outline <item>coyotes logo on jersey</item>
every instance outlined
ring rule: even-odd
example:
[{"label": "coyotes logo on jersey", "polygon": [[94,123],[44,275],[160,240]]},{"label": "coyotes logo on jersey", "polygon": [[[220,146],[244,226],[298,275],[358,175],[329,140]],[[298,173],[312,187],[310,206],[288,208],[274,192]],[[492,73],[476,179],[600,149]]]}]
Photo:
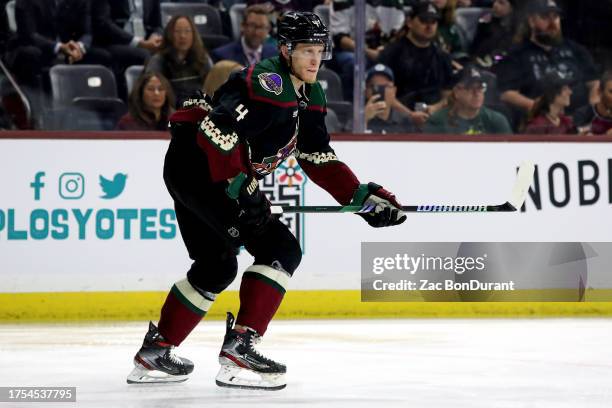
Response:
[{"label": "coyotes logo on jersey", "polygon": [[289,142],[289,143],[277,151],[276,155],[263,158],[260,163],[251,162],[251,165],[253,170],[258,174],[262,176],[265,176],[272,173],[280,164],[296,150],[297,142],[297,133]]}]

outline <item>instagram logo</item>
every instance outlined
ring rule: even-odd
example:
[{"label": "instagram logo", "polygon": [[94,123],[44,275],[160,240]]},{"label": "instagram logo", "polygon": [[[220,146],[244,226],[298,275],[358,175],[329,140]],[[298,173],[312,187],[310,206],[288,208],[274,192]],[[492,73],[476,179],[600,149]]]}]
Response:
[{"label": "instagram logo", "polygon": [[79,199],[84,196],[85,187],[84,176],[79,173],[63,173],[59,179],[59,193],[61,198],[66,199]]}]

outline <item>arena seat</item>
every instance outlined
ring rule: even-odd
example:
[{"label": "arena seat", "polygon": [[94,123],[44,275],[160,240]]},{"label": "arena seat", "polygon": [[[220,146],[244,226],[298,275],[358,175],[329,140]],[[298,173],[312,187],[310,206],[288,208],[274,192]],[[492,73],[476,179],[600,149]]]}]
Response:
[{"label": "arena seat", "polygon": [[321,84],[322,87],[325,92],[327,100],[332,101],[343,101],[343,92],[342,83],[340,78],[337,73],[332,70],[325,68],[323,68],[318,71],[317,79]]},{"label": "arena seat", "polygon": [[244,12],[247,6],[246,4],[242,3],[237,3],[230,6],[229,13],[232,26],[233,39],[236,40],[240,39],[240,35],[241,31],[240,27],[244,16]]},{"label": "arena seat", "polygon": [[122,100],[117,97],[117,90],[115,78],[111,70],[101,65],[62,65],[53,66],[49,71],[51,83],[51,89],[54,115],[57,119],[55,124],[58,128],[68,130],[109,130],[113,129],[119,117],[125,113],[126,107]]},{"label": "arena seat", "polygon": [[124,75],[126,80],[128,96],[131,92],[133,87],[144,70],[144,65],[134,65],[127,68]]}]

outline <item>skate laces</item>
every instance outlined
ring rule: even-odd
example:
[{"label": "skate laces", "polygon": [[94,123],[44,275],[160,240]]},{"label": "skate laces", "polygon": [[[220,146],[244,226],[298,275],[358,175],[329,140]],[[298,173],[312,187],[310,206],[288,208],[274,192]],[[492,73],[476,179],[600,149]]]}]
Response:
[{"label": "skate laces", "polygon": [[274,361],[262,355],[255,347],[255,345],[259,344],[263,338],[256,333],[253,333],[250,337],[249,343],[249,347],[252,352],[265,361],[271,363],[275,363]]},{"label": "skate laces", "polygon": [[167,358],[172,362],[175,364],[179,365],[183,365],[183,362],[173,353],[173,349],[174,347],[170,346],[172,347],[169,347],[166,353]]}]

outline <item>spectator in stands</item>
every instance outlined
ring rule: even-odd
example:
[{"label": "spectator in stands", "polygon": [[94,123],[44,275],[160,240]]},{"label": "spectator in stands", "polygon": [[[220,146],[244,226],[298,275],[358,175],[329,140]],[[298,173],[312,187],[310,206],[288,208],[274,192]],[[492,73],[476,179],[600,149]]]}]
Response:
[{"label": "spectator in stands", "polygon": [[511,134],[512,130],[507,120],[503,115],[484,106],[484,96],[487,89],[487,85],[482,76],[481,72],[476,67],[468,66],[458,73],[455,78],[456,83],[449,98],[449,105],[431,116],[425,126],[425,132],[432,133],[467,134],[471,135],[482,134]]},{"label": "spectator in stands", "polygon": [[15,16],[17,24],[17,38],[11,46],[13,47],[8,56],[8,64],[20,83],[39,89],[41,85],[41,75],[44,70],[57,63],[82,63],[110,65],[112,60],[110,54],[103,50],[92,46],[90,5],[88,0],[62,0],[58,2],[45,0],[17,0],[15,4]]},{"label": "spectator in stands", "polygon": [[173,16],[165,27],[161,50],[151,58],[145,69],[148,72],[158,72],[164,75],[170,82],[179,104],[195,90],[200,89],[205,78],[212,66],[212,62],[205,48],[191,17],[185,16]]},{"label": "spectator in stands", "polygon": [[608,135],[612,135],[612,71],[606,71],[601,78],[599,88],[599,101],[594,104],[590,104],[579,109],[575,112],[573,118],[575,123],[582,133],[598,135],[603,134]]},{"label": "spectator in stands", "polygon": [[415,130],[412,123],[408,117],[395,108],[400,103],[396,98],[396,88],[394,84],[394,75],[390,68],[382,64],[377,64],[367,71],[366,78],[366,88],[365,93],[367,102],[365,108],[366,129],[370,132],[375,133],[407,133]]},{"label": "spectator in stands", "polygon": [[517,4],[515,0],[495,0],[491,11],[486,13],[479,18],[475,36],[471,46],[471,54],[474,58],[476,63],[483,68],[489,68],[504,58],[513,44],[513,40],[517,29],[518,13],[516,9]]},{"label": "spectator in stands", "polygon": [[133,65],[143,65],[153,53],[157,52],[162,43],[162,29],[160,0],[144,0],[140,1],[128,0],[91,0],[94,44],[105,48],[112,54],[114,63],[114,70],[120,96],[125,97],[127,90],[124,74],[126,68]]},{"label": "spectator in stands", "polygon": [[597,96],[598,79],[594,62],[586,49],[573,41],[564,38],[562,34],[560,16],[561,10],[554,0],[530,0],[526,20],[529,37],[519,45],[512,49],[507,58],[496,66],[502,100],[525,113],[534,109],[535,98],[543,93],[542,84],[542,79],[547,73],[558,71],[574,82],[572,104],[569,108],[570,113],[578,106],[582,106],[590,102],[595,103]]},{"label": "spectator in stands", "polygon": [[237,72],[243,69],[245,67],[234,61],[228,60],[223,60],[216,63],[209,72],[204,82],[203,88],[206,95],[212,97],[218,88],[226,82],[229,77],[233,72]]},{"label": "spectator in stands", "polygon": [[442,17],[438,25],[438,42],[440,47],[449,54],[456,54],[452,57],[457,58],[466,56],[459,31],[458,27],[455,23],[455,12],[457,5],[457,0],[432,0],[433,4],[437,7]]},{"label": "spectator in stands", "polygon": [[[345,100],[352,100],[355,58],[354,52],[355,48],[355,42],[353,36],[355,30],[354,5],[352,0],[339,0],[333,2],[333,11],[330,18],[330,30],[333,37],[334,49],[332,60],[327,62],[326,66],[337,73],[342,81]],[[366,0],[366,39],[365,52],[368,66],[375,64],[382,50],[391,37],[401,28],[403,21],[401,17],[403,13],[398,4],[383,5],[376,1]]]},{"label": "spectator in stands", "polygon": [[169,82],[163,75],[153,72],[149,72],[143,74],[136,83],[130,95],[128,107],[129,112],[120,119],[117,126],[117,130],[144,131],[167,131],[168,119],[172,112],[174,107],[174,96]]},{"label": "spectator in stands", "polygon": [[[405,21],[405,26],[398,35],[396,41],[389,43],[381,53],[379,61],[391,68],[395,76],[395,83],[398,89],[398,99],[413,112],[420,107],[426,107],[426,114],[431,114],[443,107],[446,103],[446,98],[450,92],[452,76],[452,68],[450,56],[438,48],[434,43],[437,33],[437,28],[440,15],[434,4],[425,2],[415,5]],[[413,123],[418,124],[413,118]]]},{"label": "spectator in stands", "polygon": [[531,134],[569,134],[576,133],[576,128],[571,117],[564,114],[564,110],[569,107],[571,102],[572,90],[570,86],[572,82],[562,72],[554,71],[546,75],[543,80],[543,94],[535,100],[534,106],[529,113],[527,125],[524,133]]},{"label": "spectator in stands", "polygon": [[315,6],[319,5],[324,3],[324,0],[247,0],[247,6],[255,5],[259,5],[266,6],[269,10],[279,14],[284,12],[293,10],[296,11],[307,11],[312,12]]},{"label": "spectator in stands", "polygon": [[232,60],[242,65],[253,65],[264,59],[277,55],[277,50],[275,46],[271,44],[265,43],[271,28],[268,9],[262,5],[254,5],[246,8],[243,20],[241,24],[241,36],[239,40],[230,43],[217,48],[211,52],[211,56],[214,61],[227,60]]}]

